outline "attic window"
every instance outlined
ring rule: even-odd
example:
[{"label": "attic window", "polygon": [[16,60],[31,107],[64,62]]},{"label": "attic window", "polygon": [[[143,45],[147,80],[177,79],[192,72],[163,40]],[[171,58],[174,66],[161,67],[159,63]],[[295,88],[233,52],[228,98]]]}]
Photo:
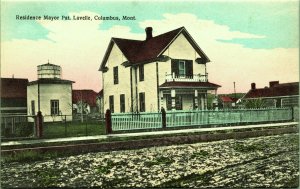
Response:
[{"label": "attic window", "polygon": [[114,84],[118,84],[119,83],[118,78],[118,67],[117,66],[113,68],[113,72]]},{"label": "attic window", "polygon": [[144,65],[143,64],[139,66],[139,81],[144,81]]}]

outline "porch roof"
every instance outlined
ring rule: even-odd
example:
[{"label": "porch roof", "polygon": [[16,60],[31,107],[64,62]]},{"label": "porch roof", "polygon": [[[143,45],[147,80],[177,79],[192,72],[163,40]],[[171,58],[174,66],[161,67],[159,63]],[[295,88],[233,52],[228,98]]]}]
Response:
[{"label": "porch roof", "polygon": [[179,82],[173,81],[171,82],[166,82],[159,86],[161,88],[192,88],[190,89],[194,88],[209,89],[216,89],[222,86],[213,83],[207,82]]}]

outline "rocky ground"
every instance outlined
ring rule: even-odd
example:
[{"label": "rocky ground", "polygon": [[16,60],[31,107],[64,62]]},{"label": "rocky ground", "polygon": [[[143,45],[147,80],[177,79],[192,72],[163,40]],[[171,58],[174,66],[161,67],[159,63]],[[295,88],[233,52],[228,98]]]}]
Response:
[{"label": "rocky ground", "polygon": [[299,138],[298,134],[284,134],[286,135],[269,136],[245,139],[241,140],[228,140],[204,143],[191,144],[162,147],[156,147],[134,150],[94,153],[58,158],[46,161],[22,163],[17,162],[7,163],[1,162],[1,184],[3,188],[13,188],[20,187],[24,188],[43,187],[92,187],[109,188],[107,187],[124,188],[142,187],[146,188],[155,187],[169,188],[167,187],[198,188],[233,187],[238,188],[244,187],[247,188],[264,188],[268,187],[273,188],[298,187],[299,167]]}]

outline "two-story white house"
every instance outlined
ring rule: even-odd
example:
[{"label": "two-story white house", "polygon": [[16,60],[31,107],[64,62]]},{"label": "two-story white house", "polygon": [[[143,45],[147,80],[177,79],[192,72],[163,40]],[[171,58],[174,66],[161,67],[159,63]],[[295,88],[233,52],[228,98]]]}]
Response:
[{"label": "two-story white house", "polygon": [[208,91],[215,90],[220,86],[208,81],[207,67],[206,65],[210,60],[197,44],[184,27],[179,28],[157,36],[152,37],[152,27],[146,27],[146,40],[137,40],[116,38],[112,38],[109,44],[99,69],[103,74],[103,86],[104,110],[109,109],[113,112],[154,112],[158,111],[163,107],[167,110],[207,109],[207,95]]}]

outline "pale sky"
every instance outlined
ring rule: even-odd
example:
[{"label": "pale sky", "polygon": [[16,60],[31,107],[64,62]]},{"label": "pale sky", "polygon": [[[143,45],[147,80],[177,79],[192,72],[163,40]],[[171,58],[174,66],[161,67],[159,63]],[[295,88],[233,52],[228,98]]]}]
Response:
[{"label": "pale sky", "polygon": [[[254,81],[259,89],[269,85],[269,81],[277,81],[281,83],[299,81],[299,6],[298,1],[192,1],[142,2],[130,1],[112,2],[106,1],[102,2],[90,1],[45,1],[41,2],[21,1],[1,1],[1,77],[27,78],[31,81],[37,79],[37,65],[49,62],[62,66],[63,79],[74,80],[73,89],[92,89],[97,92],[102,88],[101,73],[98,69],[111,37],[116,37],[141,40],[145,39],[144,27],[153,26],[153,36],[184,26],[198,44],[211,60],[207,65],[210,82],[222,85],[217,93],[233,93],[233,82],[236,82],[236,92],[247,92]],[[16,15],[42,16],[47,15],[60,17],[59,21],[52,21],[16,20]],[[136,21],[98,21],[93,19],[95,15],[110,16],[136,16]],[[61,21],[61,15],[89,15],[93,20],[87,21]]]}]

